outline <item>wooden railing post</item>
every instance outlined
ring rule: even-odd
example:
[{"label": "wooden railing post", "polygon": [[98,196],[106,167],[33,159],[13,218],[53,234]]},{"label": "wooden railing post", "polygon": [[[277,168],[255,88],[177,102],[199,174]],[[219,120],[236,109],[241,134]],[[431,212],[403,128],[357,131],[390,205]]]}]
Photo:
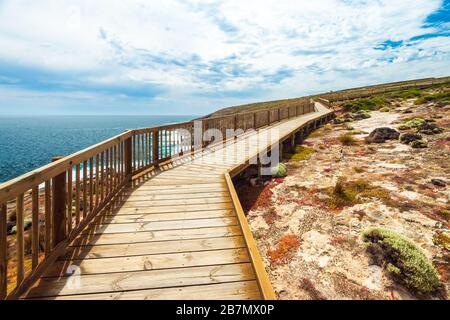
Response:
[{"label": "wooden railing post", "polygon": [[159,132],[157,129],[153,131],[153,141],[152,148],[153,160],[153,164],[156,166],[158,162],[159,156]]},{"label": "wooden railing post", "polygon": [[132,157],[133,153],[132,146],[132,136],[134,135],[132,135],[124,141],[124,164],[125,176],[128,181],[131,181],[133,166],[133,161]]},{"label": "wooden railing post", "polygon": [[[52,243],[54,248],[62,241],[66,239],[67,235],[66,224],[67,219],[66,218],[66,170],[60,174],[56,176],[52,179],[52,216],[53,224]],[[51,162],[56,162],[64,157],[54,157]]]},{"label": "wooden railing post", "polygon": [[0,300],[5,299],[7,294],[7,268],[8,258],[7,229],[7,208],[6,204],[0,204]]}]

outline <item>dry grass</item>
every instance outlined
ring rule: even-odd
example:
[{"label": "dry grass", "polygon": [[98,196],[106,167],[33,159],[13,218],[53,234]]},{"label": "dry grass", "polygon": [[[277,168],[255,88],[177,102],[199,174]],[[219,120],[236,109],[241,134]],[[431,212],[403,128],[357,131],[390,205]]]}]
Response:
[{"label": "dry grass", "polygon": [[334,187],[329,188],[326,190],[329,195],[328,204],[329,207],[336,209],[354,205],[362,202],[364,198],[377,198],[383,200],[390,198],[388,191],[382,188],[371,185],[367,180],[361,179],[356,180],[347,182],[344,177],[340,177],[336,183]]},{"label": "dry grass", "polygon": [[348,146],[352,146],[357,144],[357,140],[355,139],[351,133],[343,133],[345,134],[341,134],[338,139],[343,144],[341,145]]}]

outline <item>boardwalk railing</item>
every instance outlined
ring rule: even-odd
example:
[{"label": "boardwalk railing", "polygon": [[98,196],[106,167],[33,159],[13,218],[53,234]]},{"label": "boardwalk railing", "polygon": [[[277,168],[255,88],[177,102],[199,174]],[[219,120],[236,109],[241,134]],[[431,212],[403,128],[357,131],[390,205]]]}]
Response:
[{"label": "boardwalk railing", "polygon": [[0,185],[0,299],[17,298],[33,284],[65,251],[67,246],[100,211],[108,207],[114,197],[131,181],[133,176],[141,172],[155,167],[173,158],[193,153],[210,144],[221,142],[202,134],[200,139],[195,138],[194,131],[199,128],[203,133],[211,128],[223,133],[223,137],[231,138],[247,130],[261,128],[283,120],[315,111],[313,100],[305,99],[305,101],[295,105],[222,117],[207,118],[202,120],[127,131],[103,142],[66,157],[55,158],[54,162]]}]

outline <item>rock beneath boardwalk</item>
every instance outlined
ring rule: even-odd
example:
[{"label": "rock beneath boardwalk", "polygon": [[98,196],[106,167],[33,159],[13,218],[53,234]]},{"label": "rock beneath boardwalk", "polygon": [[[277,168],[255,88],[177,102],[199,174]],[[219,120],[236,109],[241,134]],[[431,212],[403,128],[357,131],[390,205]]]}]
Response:
[{"label": "rock beneath boardwalk", "polygon": [[383,143],[387,140],[398,139],[400,135],[400,133],[394,129],[388,127],[384,127],[382,128],[378,128],[372,131],[369,135],[366,140],[371,143]]},{"label": "rock beneath boardwalk", "polygon": [[409,144],[413,142],[413,141],[422,140],[423,138],[420,134],[410,133],[405,133],[400,136],[400,142],[404,144]]},{"label": "rock beneath boardwalk", "polygon": [[433,185],[441,187],[445,187],[446,185],[446,181],[443,180],[438,178],[434,178],[436,179],[432,179],[431,181]]}]

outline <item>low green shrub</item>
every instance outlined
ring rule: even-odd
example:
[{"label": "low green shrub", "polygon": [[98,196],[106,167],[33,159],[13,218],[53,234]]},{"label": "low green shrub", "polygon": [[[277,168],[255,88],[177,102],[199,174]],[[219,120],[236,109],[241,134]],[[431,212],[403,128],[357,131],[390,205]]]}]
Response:
[{"label": "low green shrub", "polygon": [[397,280],[411,289],[423,294],[427,294],[435,292],[440,288],[440,282],[438,273],[433,265],[418,246],[410,240],[400,235],[393,231],[381,228],[370,228],[363,233],[363,240],[368,243],[368,251],[383,262],[388,272]]},{"label": "low green shrub", "polygon": [[387,93],[384,95],[386,98],[395,99],[405,99],[403,100],[415,98],[419,97],[423,95],[423,93],[421,90],[417,89],[407,89],[409,90],[392,91],[394,92]]},{"label": "low green shrub", "polygon": [[285,164],[281,163],[278,164],[278,165],[271,168],[271,173],[274,178],[282,178],[287,176],[287,169]]},{"label": "low green shrub", "polygon": [[450,103],[450,92],[443,92],[441,93],[428,94],[423,96],[422,96],[415,101],[415,104],[418,105],[430,102],[443,102]]},{"label": "low green shrub", "polygon": [[428,142],[425,140],[416,140],[412,142],[411,143],[411,147],[414,148],[418,149],[427,148],[428,146]]},{"label": "low green shrub", "polygon": [[407,121],[401,124],[398,128],[399,130],[403,130],[416,129],[426,124],[426,120],[422,118],[414,118],[412,119]]},{"label": "low green shrub", "polygon": [[314,154],[316,150],[312,148],[304,146],[296,146],[294,152],[295,153],[288,153],[284,154],[284,157],[290,160],[297,161],[301,161],[309,159],[313,153]]},{"label": "low green shrub", "polygon": [[389,101],[384,98],[380,97],[375,97],[373,98],[361,99],[347,102],[343,107],[344,111],[350,111],[354,112],[362,110],[378,110],[386,106],[390,105]]},{"label": "low green shrub", "polygon": [[356,204],[361,203],[364,198],[369,198],[386,199],[390,197],[389,192],[382,188],[373,185],[368,181],[364,179],[359,179],[352,181],[346,181],[345,177],[340,177],[337,181],[334,187],[330,187],[325,191],[329,194],[328,205],[332,208],[341,208],[347,206],[352,206]]}]

